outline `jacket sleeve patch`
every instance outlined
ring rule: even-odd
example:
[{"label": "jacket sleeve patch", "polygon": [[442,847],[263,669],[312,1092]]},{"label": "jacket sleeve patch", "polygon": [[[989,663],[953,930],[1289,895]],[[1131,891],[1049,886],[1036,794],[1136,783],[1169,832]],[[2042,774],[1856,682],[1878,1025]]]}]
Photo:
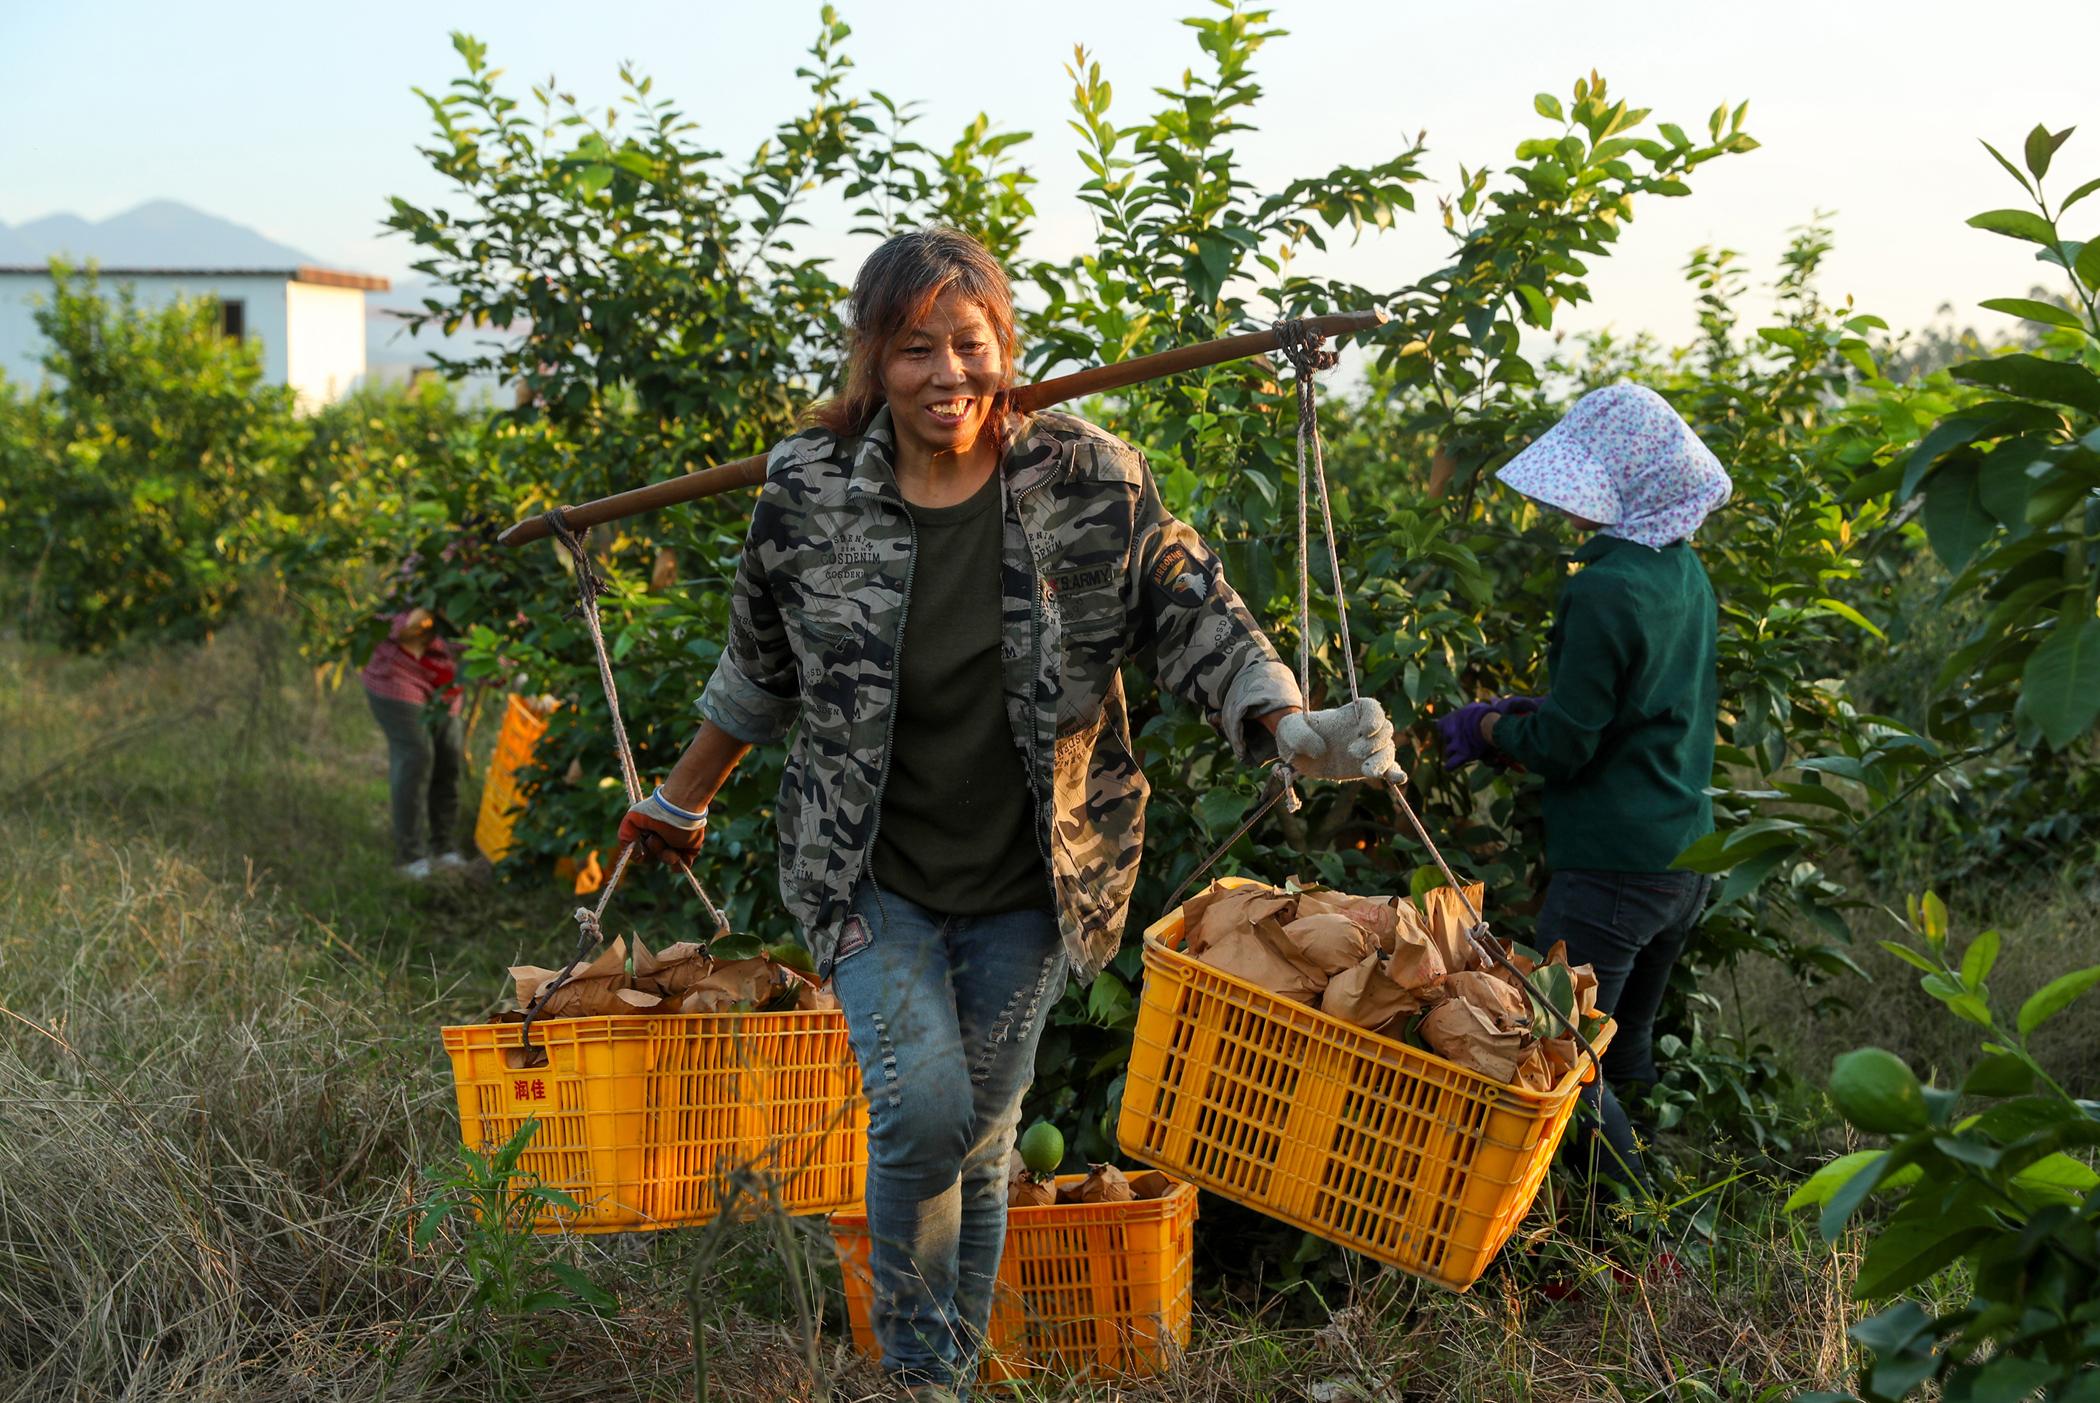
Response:
[{"label": "jacket sleeve patch", "polygon": [[1199,607],[1210,595],[1212,588],[1210,563],[1199,560],[1186,546],[1176,543],[1164,548],[1154,560],[1149,571],[1149,584],[1164,600],[1189,608]]}]

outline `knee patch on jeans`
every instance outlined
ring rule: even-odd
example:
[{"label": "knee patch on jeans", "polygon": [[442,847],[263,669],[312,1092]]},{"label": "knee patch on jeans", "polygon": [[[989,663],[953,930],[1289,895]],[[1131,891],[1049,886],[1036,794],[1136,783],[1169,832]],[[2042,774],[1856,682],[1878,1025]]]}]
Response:
[{"label": "knee patch on jeans", "polygon": [[1002,1047],[1020,1040],[1037,1022],[1042,1013],[1042,1005],[1058,967],[1062,951],[1056,951],[1044,959],[1033,986],[1023,985],[1013,990],[993,1025],[971,1069],[970,1078],[973,1084],[981,1085],[989,1079],[996,1056]]},{"label": "knee patch on jeans", "polygon": [[896,1051],[887,1022],[880,1013],[871,1011],[870,1016],[877,1039],[877,1053],[882,1073],[887,1107],[894,1109],[900,1105],[901,1099]]}]

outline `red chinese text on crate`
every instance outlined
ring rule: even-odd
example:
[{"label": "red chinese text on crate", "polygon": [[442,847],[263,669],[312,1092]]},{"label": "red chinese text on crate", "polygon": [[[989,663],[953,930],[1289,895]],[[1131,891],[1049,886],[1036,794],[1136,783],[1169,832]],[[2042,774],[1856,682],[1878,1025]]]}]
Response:
[{"label": "red chinese text on crate", "polygon": [[[1202,964],[1178,951],[1183,917],[1178,909],[1145,932],[1143,991],[1118,1126],[1118,1142],[1126,1154],[1353,1250],[1457,1291],[1471,1286],[1529,1211],[1590,1069],[1586,1059],[1548,1093],[1511,1088],[1421,1049],[1377,1035]],[[1595,1042],[1600,1053],[1615,1029],[1608,1023]]]},{"label": "red chinese text on crate", "polygon": [[826,1212],[859,1202],[865,1163],[866,1109],[842,1014],[827,1012],[615,1016],[551,1020],[534,1024],[532,1041],[545,1052],[545,1065],[523,1066],[519,1024],[470,1025],[442,1030],[454,1073],[463,1142],[476,1149],[504,1144],[528,1118],[540,1122],[518,1168],[580,1201],[580,1214],[541,1213],[534,1226],[543,1231],[627,1231],[708,1222],[720,1212],[725,1198],[744,1194],[738,1213],[756,1212],[768,1199],[797,1215]]}]

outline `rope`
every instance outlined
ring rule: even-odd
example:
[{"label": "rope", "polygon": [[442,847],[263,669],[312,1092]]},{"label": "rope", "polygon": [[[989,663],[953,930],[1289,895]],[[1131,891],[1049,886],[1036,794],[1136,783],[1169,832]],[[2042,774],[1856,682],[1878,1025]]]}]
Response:
[{"label": "rope", "polygon": [[[637,767],[624,722],[597,604],[606,582],[594,572],[584,541],[589,528],[580,533],[573,529],[559,506],[545,515],[554,537],[574,560],[579,602],[577,611],[587,627],[610,716],[613,738],[625,793],[631,806],[643,798]],[[594,907],[577,907],[573,914],[579,928],[577,949],[557,976],[539,989],[528,1006],[521,1029],[521,1047],[531,1050],[530,1029],[546,999],[570,980],[577,965],[603,941],[602,918],[632,858],[634,844],[622,844]],[[690,867],[680,868],[717,934],[727,929],[726,922]]]},{"label": "rope", "polygon": [[1318,426],[1315,373],[1338,365],[1339,354],[1324,347],[1324,338],[1302,321],[1281,324],[1277,329],[1280,348],[1294,367],[1298,408],[1297,437],[1300,619],[1299,662],[1302,695],[1310,698],[1309,661],[1311,630],[1309,549],[1307,540],[1308,502],[1308,444],[1311,458],[1311,482],[1317,486],[1324,541],[1334,585],[1341,650],[1351,702],[1359,700],[1359,685],[1354,662],[1335,532],[1324,469],[1324,452]]},{"label": "rope", "polygon": [[1172,910],[1179,906],[1183,897],[1198,878],[1227,853],[1244,836],[1287,794],[1291,793],[1293,776],[1289,766],[1279,763],[1270,770],[1263,796],[1233,832],[1196,865],[1165,902],[1166,909]]},{"label": "rope", "polygon": [[[1343,584],[1317,415],[1316,374],[1338,364],[1338,354],[1325,346],[1324,337],[1301,319],[1275,325],[1279,349],[1295,371],[1297,407],[1299,641],[1297,662],[1301,694],[1310,704],[1311,591],[1309,526],[1311,493],[1317,491],[1323,535],[1333,583],[1340,646],[1350,702],[1361,699],[1347,615],[1347,596]],[[1398,780],[1387,779],[1384,786],[1461,903],[1468,919],[1467,938],[1494,964],[1514,977],[1572,1038],[1601,1077],[1601,1063],[1592,1044],[1569,1017],[1540,993],[1530,977],[1516,967],[1491,932],[1491,927],[1433,841]],[[1289,767],[1279,764],[1273,774],[1282,778],[1227,840],[1199,863],[1166,904],[1172,909],[1191,885],[1232,847],[1292,787]]]}]

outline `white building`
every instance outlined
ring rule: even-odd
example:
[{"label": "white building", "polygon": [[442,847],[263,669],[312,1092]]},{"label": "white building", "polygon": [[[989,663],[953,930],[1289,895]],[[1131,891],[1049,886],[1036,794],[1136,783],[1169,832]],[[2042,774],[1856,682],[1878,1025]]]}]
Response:
[{"label": "white building", "polygon": [[[160,307],[179,297],[219,299],[223,331],[230,336],[259,338],[266,382],[292,386],[302,409],[312,410],[343,398],[363,382],[367,372],[365,293],[388,291],[388,279],[302,266],[281,268],[208,269],[105,267],[98,270],[104,289],[129,284],[140,307]],[[49,302],[53,288],[48,268],[0,265],[0,372],[17,385],[36,385],[45,375],[41,362],[46,349],[33,315]]]}]

